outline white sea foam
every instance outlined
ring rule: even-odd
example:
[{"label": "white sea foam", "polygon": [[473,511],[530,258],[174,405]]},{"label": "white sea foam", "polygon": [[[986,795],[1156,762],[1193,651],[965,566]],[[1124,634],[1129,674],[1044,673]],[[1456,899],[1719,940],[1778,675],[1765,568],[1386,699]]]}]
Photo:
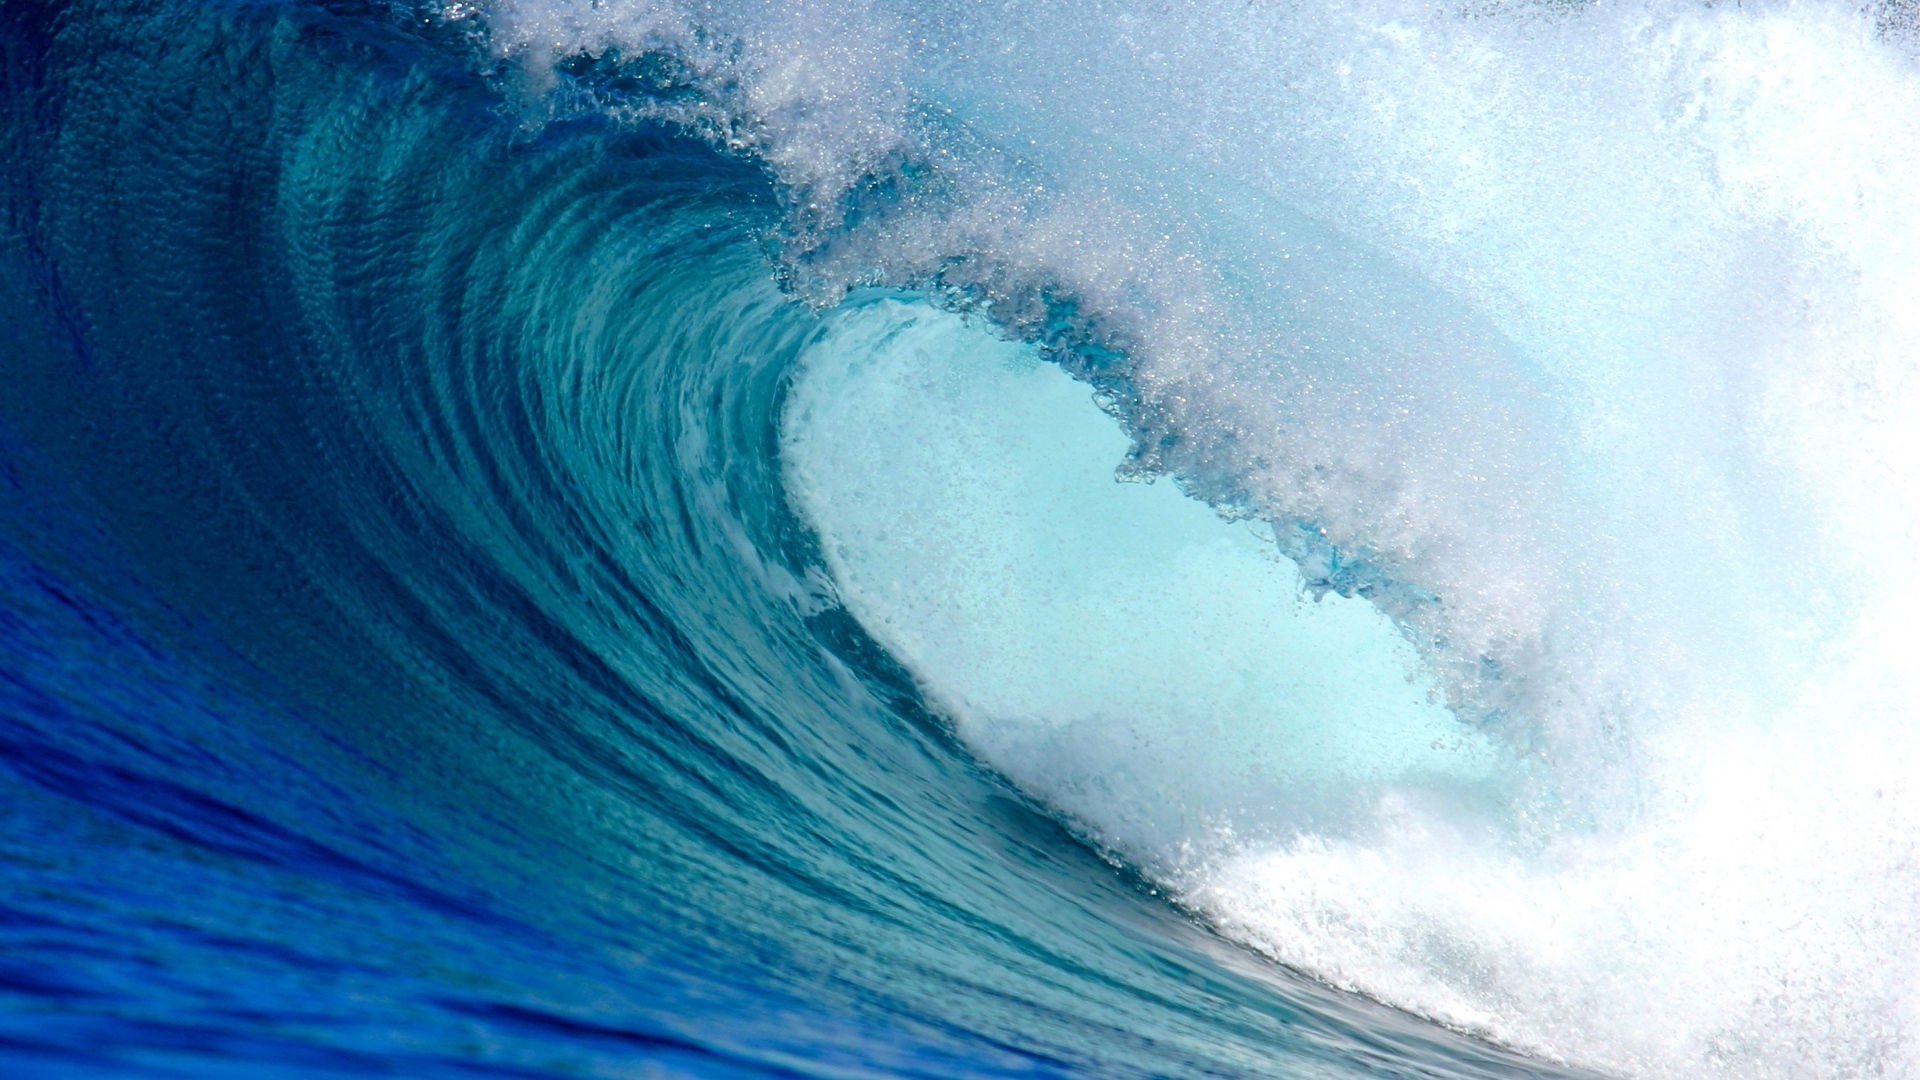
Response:
[{"label": "white sea foam", "polygon": [[[1018,469],[979,432],[996,411],[980,382],[917,442],[962,456],[789,452],[849,604],[994,761],[1156,871],[1230,935],[1338,983],[1518,1045],[1629,1075],[1920,1076],[1915,791],[1920,642],[1920,78],[1884,15],[1849,4],[1428,5],[1416,3],[945,6],[835,2],[740,10],[519,0],[494,12],[494,39],[537,89],[548,61],[580,50],[672,48],[704,79],[716,130],[762,154],[816,216],[806,266],[818,286],[910,282],[959,258],[1058,287],[1129,351],[1151,458],[1206,494],[1325,540],[1436,600],[1394,609],[1408,642],[1337,598],[1305,605],[1251,554],[1199,556],[1141,524],[1098,573],[1075,566],[1102,478],[1062,472],[1051,513],[995,493]],[[916,161],[919,186],[843,231],[821,228],[869,173]],[[1007,349],[982,332],[925,328],[928,372],[953,372],[934,352]],[[852,416],[801,396],[793,436],[817,449]],[[849,403],[912,385],[910,369],[836,375]],[[1437,751],[1424,692],[1405,696],[1408,662],[1461,719]],[[1034,605],[1071,570],[1096,599]],[[874,521],[911,520],[915,559]],[[1369,641],[1335,663],[1305,641]],[[1005,428],[1069,422],[1059,402]],[[842,354],[883,355],[849,326]]]}]

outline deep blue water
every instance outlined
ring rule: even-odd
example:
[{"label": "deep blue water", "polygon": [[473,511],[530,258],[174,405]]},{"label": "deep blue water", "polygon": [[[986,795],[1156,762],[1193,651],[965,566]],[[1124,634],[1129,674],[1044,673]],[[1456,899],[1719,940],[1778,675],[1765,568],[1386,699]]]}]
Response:
[{"label": "deep blue water", "polygon": [[0,0],[0,1077],[617,1076],[1906,1080],[1920,1074],[1920,285],[1920,21],[1905,0],[1284,0]]},{"label": "deep blue water", "polygon": [[[0,251],[0,1071],[10,1076],[1478,1077],[1547,1075],[1551,1070],[1318,984],[1227,943],[977,760],[848,612],[806,590],[821,560],[783,485],[778,424],[794,358],[821,333],[822,315],[791,298],[792,195],[751,153],[717,148],[709,132],[587,109],[531,124],[460,26],[380,4],[6,1]],[[594,77],[581,83],[608,94],[672,94],[672,78]]]}]

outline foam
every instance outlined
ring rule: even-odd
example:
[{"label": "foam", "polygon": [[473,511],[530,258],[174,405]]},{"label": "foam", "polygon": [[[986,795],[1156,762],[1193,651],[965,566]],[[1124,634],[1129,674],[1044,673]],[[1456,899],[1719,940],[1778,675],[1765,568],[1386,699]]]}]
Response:
[{"label": "foam", "polygon": [[[960,276],[1019,316],[1022,290],[1044,282],[1126,348],[1137,461],[1197,494],[1360,559],[1367,580],[1433,599],[1389,606],[1427,679],[1490,763],[1409,765],[1407,734],[1434,720],[1353,722],[1371,735],[1297,746],[1316,780],[1274,759],[1245,784],[1191,745],[1248,745],[1223,715],[1258,715],[1281,698],[1301,702],[1298,730],[1348,730],[1325,690],[1219,695],[1214,675],[1156,678],[1158,720],[1133,752],[1096,715],[1097,686],[1065,691],[1028,672],[1055,642],[1001,609],[1033,585],[1033,570],[940,616],[942,579],[854,542],[833,568],[857,605],[860,566],[888,566],[899,596],[857,612],[965,723],[983,754],[1149,865],[1227,933],[1333,981],[1514,1044],[1634,1076],[1918,1075],[1913,663],[1920,595],[1920,77],[1888,28],[1894,16],[1845,4],[1027,4],[1013,11],[828,2],[789,8],[517,2],[494,13],[494,41],[532,85],[570,52],[663,48],[688,56],[708,92],[697,106],[675,106],[762,157],[796,193],[794,280],[826,302],[857,285]],[[999,546],[1076,516],[975,517],[967,536]],[[1145,609],[1074,616],[1180,648]],[[1218,596],[1239,570],[1160,578]],[[823,534],[849,529],[839,497],[809,504]],[[813,486],[886,463],[820,459]],[[976,617],[1005,630],[992,650],[958,646]],[[1318,620],[1277,584],[1269,595],[1284,619]],[[861,178],[914,163],[877,202]],[[1355,694],[1397,683],[1369,667],[1348,671]],[[958,529],[927,491],[921,519]]]}]

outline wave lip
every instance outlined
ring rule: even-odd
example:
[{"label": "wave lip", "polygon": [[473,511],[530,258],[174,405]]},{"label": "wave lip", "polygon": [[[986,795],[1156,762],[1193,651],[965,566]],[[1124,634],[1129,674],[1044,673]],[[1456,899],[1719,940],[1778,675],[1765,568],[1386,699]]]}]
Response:
[{"label": "wave lip", "polygon": [[823,331],[817,315],[782,291],[767,249],[797,235],[795,193],[757,161],[637,114],[608,117],[568,106],[565,86],[487,59],[484,17],[399,6],[96,4],[0,7],[6,71],[0,309],[10,351],[0,396],[0,843],[1,1061],[40,1075],[556,1076],[662,1070],[692,1075],[1207,1076],[1370,1070],[1439,1077],[1533,1075],[1531,1064],[1261,964],[1203,932],[1135,872],[1102,859],[959,743],[896,660],[837,603],[812,530],[789,509],[778,424],[794,361]]},{"label": "wave lip", "polygon": [[523,2],[485,7],[67,5],[0,9],[7,35],[4,442],[6,757],[23,818],[4,880],[25,909],[20,987],[23,1056],[102,1069],[227,1057],[338,1072],[402,1058],[422,1072],[672,1060],[691,1070],[1155,1073],[1390,1067],[1474,1076],[1527,1066],[1260,966],[1188,926],[1186,916],[1316,979],[1507,1045],[1623,1075],[1912,1075],[1914,560],[1914,69],[1898,13],[1819,3],[1712,10],[1665,2],[1449,11],[1379,0],[1277,9],[1029,6],[988,20],[955,7],[825,2],[790,8]]},{"label": "wave lip", "polygon": [[[1630,1075],[1911,1074],[1912,980],[1904,964],[1913,896],[1905,799],[1914,536],[1911,303],[1912,56],[1898,13],[1812,3],[1719,11],[1663,2],[1452,12],[1372,0],[1256,13],[1226,5],[1104,10],[1089,35],[1085,12],[1042,3],[993,21],[946,9],[821,5],[790,23],[729,11],[697,23],[729,49],[712,69],[737,82],[761,156],[796,195],[787,254],[802,292],[829,303],[856,286],[901,286],[988,317],[1092,382],[1131,440],[1123,468],[1134,479],[1166,475],[1228,516],[1268,522],[1310,591],[1366,597],[1397,621],[1466,732],[1501,745],[1524,780],[1490,805],[1379,798],[1368,828],[1285,837],[1297,807],[1274,813],[1262,843],[1212,845],[1208,823],[1191,826],[1200,868],[1159,878],[1233,936],[1336,983],[1532,1050]],[[1154,866],[1169,822],[1215,798],[1222,777],[1199,770],[1141,824],[1141,795],[1083,795],[1139,768],[1099,742],[1047,750],[1049,775],[1084,775],[1054,799],[1127,857]],[[863,615],[965,732],[978,684],[886,611],[933,611],[953,590],[903,578],[904,595]],[[628,8],[551,35],[560,54],[597,50],[671,8]],[[976,735],[972,745],[1014,777],[1038,755],[1023,738]],[[997,702],[995,724],[1044,733],[1061,721],[1035,700]],[[557,28],[579,8],[522,6],[503,24]],[[825,503],[809,512],[824,534],[846,526]]]}]

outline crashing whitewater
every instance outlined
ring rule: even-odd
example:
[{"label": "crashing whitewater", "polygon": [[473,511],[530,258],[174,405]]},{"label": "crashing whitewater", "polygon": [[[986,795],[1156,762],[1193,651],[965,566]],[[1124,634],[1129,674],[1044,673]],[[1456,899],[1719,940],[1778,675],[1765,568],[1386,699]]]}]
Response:
[{"label": "crashing whitewater", "polygon": [[0,325],[11,365],[0,385],[0,940],[0,1056],[65,1075],[582,1075],[1047,1077],[1564,1075],[1557,1065],[1647,1080],[1920,1076],[1920,30],[1904,1],[914,3],[907,0],[0,4]]},{"label": "crashing whitewater", "polygon": [[[696,107],[799,192],[788,263],[802,293],[828,304],[858,286],[913,286],[920,300],[850,303],[806,357],[787,413],[787,467],[846,602],[985,758],[1155,878],[1223,934],[1334,984],[1529,1051],[1634,1076],[1910,1075],[1916,1066],[1914,727],[1920,404],[1920,79],[1898,10],[1814,4],[1386,4],[944,7],[828,3],[700,20],[669,6],[514,5],[498,12],[491,45],[532,72],[566,55],[668,50],[725,90]],[[1168,478],[1223,517],[1200,522],[1165,487],[1106,493],[1115,466],[1130,480]]]}]

